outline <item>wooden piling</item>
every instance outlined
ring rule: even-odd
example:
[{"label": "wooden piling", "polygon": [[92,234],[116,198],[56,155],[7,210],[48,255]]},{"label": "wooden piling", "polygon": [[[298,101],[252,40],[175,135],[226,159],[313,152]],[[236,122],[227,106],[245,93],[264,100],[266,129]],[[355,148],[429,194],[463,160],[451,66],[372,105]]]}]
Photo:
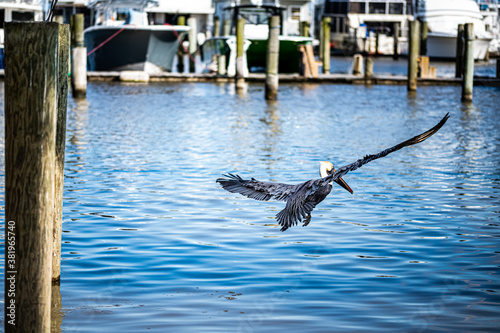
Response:
[{"label": "wooden piling", "polygon": [[419,54],[423,56],[426,56],[427,54],[427,42],[428,28],[427,21],[419,21],[420,27],[420,50]]},{"label": "wooden piling", "polygon": [[72,14],[71,27],[71,36],[72,46],[75,47],[83,47],[84,45],[84,14],[74,14],[73,16]]},{"label": "wooden piling", "polygon": [[322,45],[323,45],[322,49],[323,53],[322,55],[323,67],[323,73],[329,73],[330,71],[330,26],[331,18],[329,17],[323,17],[323,32]]},{"label": "wooden piling", "polygon": [[231,31],[231,21],[227,19],[223,21],[223,36],[229,36]]},{"label": "wooden piling", "polygon": [[377,32],[375,36],[375,55],[379,55],[379,51],[380,37],[380,33]]},{"label": "wooden piling", "polygon": [[353,60],[353,75],[361,75],[362,73],[363,56],[360,54],[355,54]]},{"label": "wooden piling", "polygon": [[216,15],[214,19],[214,23],[213,36],[216,37],[220,37],[220,18],[217,16]]},{"label": "wooden piling", "polygon": [[306,37],[310,37],[310,31],[309,33],[310,27],[310,23],[307,21],[301,21],[300,24],[300,35]]},{"label": "wooden piling", "polygon": [[69,26],[61,24],[59,27],[59,41],[58,54],[59,58],[58,69],[58,89],[57,122],[56,126],[55,167],[55,182],[53,232],[52,282],[60,280],[61,250],[62,226],[63,192],[64,172],[65,147],[68,87],[69,54],[70,46],[70,33]]},{"label": "wooden piling", "polygon": [[84,28],[84,18],[83,14],[76,14],[72,16],[71,24],[72,23],[71,29],[72,47],[72,69],[71,76],[72,96],[75,98],[85,98],[86,94],[87,80],[87,50],[84,44],[84,36],[83,32]]},{"label": "wooden piling", "polygon": [[266,67],[265,100],[277,100],[278,89],[279,83],[278,73],[279,53],[279,44],[280,22],[280,16],[272,16],[269,21],[269,35],[267,44]]},{"label": "wooden piling", "polygon": [[461,78],[463,74],[463,70],[464,48],[464,24],[459,24],[457,30],[456,51],[456,64],[455,77],[457,78]]},{"label": "wooden piling", "polygon": [[[177,53],[177,72],[180,73],[184,73],[184,48],[182,44],[183,40],[181,40],[180,43]],[[177,19],[176,25],[183,26],[185,26],[186,23],[185,16],[178,16]]]},{"label": "wooden piling", "polygon": [[393,39],[393,59],[395,60],[399,59],[399,40],[400,28],[400,24],[399,22],[395,22],[394,24]]},{"label": "wooden piling", "polygon": [[474,28],[473,23],[467,23],[464,27],[464,33],[465,39],[464,44],[465,48],[464,53],[463,78],[462,83],[462,101],[472,101],[473,97],[473,87],[474,65],[474,51],[473,47],[474,37]]},{"label": "wooden piling", "polygon": [[189,71],[190,73],[194,73],[196,72],[195,63],[195,59],[196,53],[198,49],[197,36],[197,22],[196,18],[192,17],[190,17],[187,21],[190,28],[188,35],[189,44],[189,48],[188,49],[190,57],[189,58]]},{"label": "wooden piling", "polygon": [[366,56],[365,59],[365,72],[364,74],[365,84],[372,84],[373,72],[373,58],[370,56]]},{"label": "wooden piling", "polygon": [[237,46],[236,51],[236,68],[235,81],[237,89],[241,89],[245,87],[244,68],[245,68],[244,59],[244,36],[245,18],[238,18],[236,28],[236,40]]},{"label": "wooden piling", "polygon": [[419,21],[410,21],[409,24],[410,31],[409,36],[410,39],[409,44],[408,67],[408,74],[407,91],[417,91],[417,83],[418,61],[417,63],[419,52]]},{"label": "wooden piling", "polygon": [[51,288],[52,246],[53,229],[56,152],[56,130],[58,103],[57,99],[58,91],[57,87],[59,71],[58,58],[59,24],[51,22],[5,22],[5,219],[5,281],[4,324],[6,333],[17,332],[50,332]]}]

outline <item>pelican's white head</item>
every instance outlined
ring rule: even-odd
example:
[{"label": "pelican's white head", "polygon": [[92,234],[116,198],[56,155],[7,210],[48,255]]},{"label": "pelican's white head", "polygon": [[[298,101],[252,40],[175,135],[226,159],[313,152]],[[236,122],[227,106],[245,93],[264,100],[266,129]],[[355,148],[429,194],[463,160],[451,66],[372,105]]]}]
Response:
[{"label": "pelican's white head", "polygon": [[320,164],[320,171],[319,169],[320,177],[323,178],[324,178],[330,174],[331,174],[332,171],[335,171],[332,163],[328,161],[321,161]]}]

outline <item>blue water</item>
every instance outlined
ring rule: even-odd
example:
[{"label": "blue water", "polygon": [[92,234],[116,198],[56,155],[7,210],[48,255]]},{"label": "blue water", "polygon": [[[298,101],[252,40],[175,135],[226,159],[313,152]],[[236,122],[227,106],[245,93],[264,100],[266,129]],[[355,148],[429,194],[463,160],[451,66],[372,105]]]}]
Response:
[{"label": "blue water", "polygon": [[[86,102],[69,99],[66,156],[61,286],[54,288],[53,332],[275,332],[280,329],[290,332],[494,332],[500,327],[499,232],[500,198],[500,89],[480,86],[475,88],[473,104],[460,103],[460,87],[419,87],[417,96],[407,96],[406,86],[280,85],[278,103],[265,103],[263,84],[251,84],[246,92],[237,94],[232,84],[165,84],[131,85],[112,83],[90,83]],[[273,217],[285,205],[280,202],[261,202],[223,191],[214,180],[223,173],[234,172],[242,176],[293,184],[318,177],[318,161],[330,160],[338,167],[407,139],[435,125],[447,111],[452,117],[436,135],[416,146],[408,147],[344,176],[354,195],[338,187],[314,211],[309,227],[294,226],[283,234]],[[1,118],[1,172],[4,176],[3,111]],[[0,205],[4,206],[4,180],[1,176]]]}]

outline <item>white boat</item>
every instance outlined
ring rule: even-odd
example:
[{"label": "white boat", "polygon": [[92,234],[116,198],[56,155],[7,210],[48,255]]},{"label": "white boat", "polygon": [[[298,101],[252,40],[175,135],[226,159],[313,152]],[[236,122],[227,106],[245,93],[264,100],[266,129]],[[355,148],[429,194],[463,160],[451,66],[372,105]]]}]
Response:
[{"label": "white boat", "polygon": [[3,12],[3,22],[0,22],[0,69],[4,69],[4,33],[3,24],[4,22],[19,21],[41,21],[44,19],[43,14],[43,6],[45,1],[14,1],[12,2],[0,1],[0,12]]},{"label": "white boat", "polygon": [[486,58],[489,45],[493,38],[492,32],[487,30],[478,6],[474,0],[416,0],[415,5],[415,15],[416,19],[426,22],[428,27],[427,44],[427,56],[435,58],[451,59],[456,57],[456,44],[458,25],[468,23],[474,23],[474,33],[475,37],[473,46],[474,52],[474,59],[479,60]]},{"label": "white boat", "polygon": [[176,54],[181,40],[190,28],[186,26],[160,25],[149,25],[145,8],[155,4],[148,0],[135,1],[131,0],[98,0],[89,4],[96,12],[95,24],[84,31],[84,38],[88,53],[88,71],[120,71],[129,70],[144,71],[150,74],[172,70],[173,60]]},{"label": "white boat", "polygon": [[[398,34],[398,54],[407,54],[408,46],[407,36],[408,26],[408,20],[413,20],[412,4],[410,0],[379,0],[375,1],[361,0],[325,0],[317,6],[316,15],[317,22],[324,16],[331,17],[331,34],[332,52],[346,54],[351,54],[360,52],[386,54],[394,54],[394,39],[395,27],[399,25]],[[376,50],[377,36],[378,34],[378,50]]]},{"label": "white boat", "polygon": [[494,37],[489,46],[489,50],[490,54],[496,56],[500,55],[500,24],[499,17],[500,5],[498,0],[475,0],[478,4],[480,12],[483,17],[483,21],[485,25],[486,31],[491,31]]}]

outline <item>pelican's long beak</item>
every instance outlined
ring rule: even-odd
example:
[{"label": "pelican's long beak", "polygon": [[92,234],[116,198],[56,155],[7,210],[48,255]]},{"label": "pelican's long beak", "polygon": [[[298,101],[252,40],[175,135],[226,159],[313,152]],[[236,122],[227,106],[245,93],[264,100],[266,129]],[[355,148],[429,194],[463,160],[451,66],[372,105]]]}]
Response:
[{"label": "pelican's long beak", "polygon": [[353,193],[353,191],[341,177],[339,177],[335,182],[346,190],[350,192],[352,195]]}]

